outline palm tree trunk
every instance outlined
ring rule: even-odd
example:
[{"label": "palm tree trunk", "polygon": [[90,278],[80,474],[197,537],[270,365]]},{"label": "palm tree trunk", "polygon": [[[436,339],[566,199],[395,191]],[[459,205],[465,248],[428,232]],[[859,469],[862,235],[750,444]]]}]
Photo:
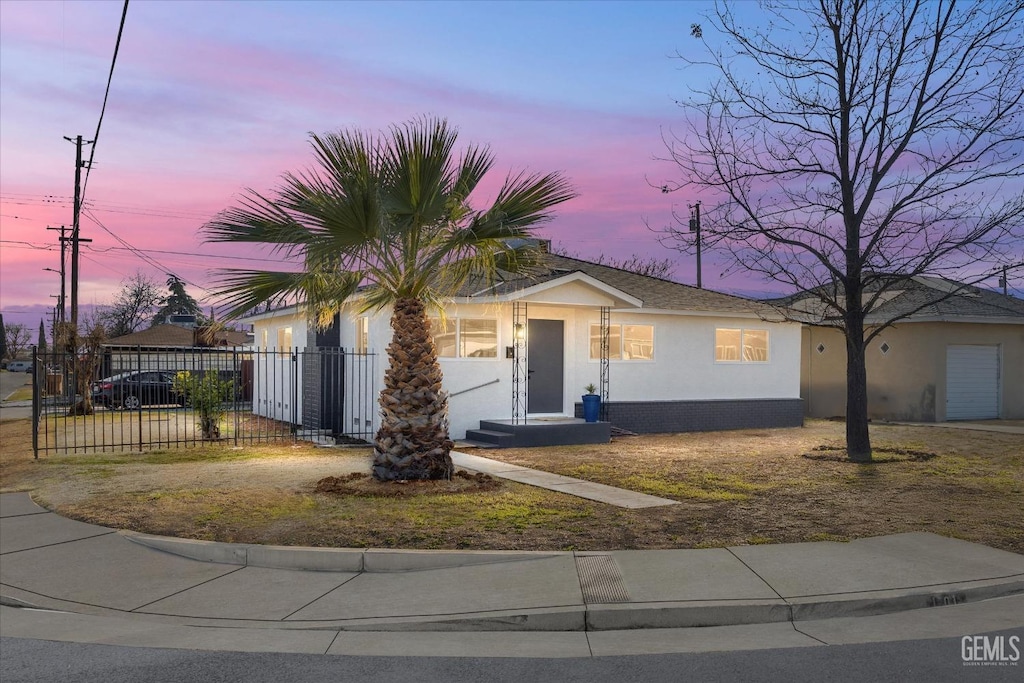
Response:
[{"label": "palm tree trunk", "polygon": [[449,479],[454,469],[450,454],[453,444],[448,434],[447,395],[442,389],[442,375],[423,305],[418,299],[404,298],[396,301],[391,321],[393,338],[388,348],[389,364],[380,398],[382,422],[375,439],[373,474],[376,479],[384,481],[401,480]]}]

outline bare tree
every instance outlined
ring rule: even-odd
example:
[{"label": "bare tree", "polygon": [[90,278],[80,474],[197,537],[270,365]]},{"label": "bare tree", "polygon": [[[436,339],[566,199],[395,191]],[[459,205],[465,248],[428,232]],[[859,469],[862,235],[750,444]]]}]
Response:
[{"label": "bare tree", "polygon": [[14,360],[30,345],[31,333],[30,329],[25,325],[18,323],[13,323],[4,325],[4,333],[6,354],[8,359]]},{"label": "bare tree", "polygon": [[634,254],[628,257],[620,258],[612,257],[602,254],[595,259],[584,259],[576,252],[569,252],[567,248],[560,245],[552,249],[552,253],[558,255],[579,260],[586,260],[595,264],[628,271],[642,275],[657,278],[671,280],[675,265],[671,259],[661,259]]},{"label": "bare tree", "polygon": [[[670,158],[682,175],[662,191],[699,188],[715,205],[703,215],[704,247],[721,251],[735,265],[818,297],[815,323],[834,326],[845,334],[847,350],[847,453],[852,460],[871,460],[867,415],[866,344],[894,321],[867,317],[909,278],[921,275],[948,276],[967,282],[983,262],[993,266],[1022,248],[1024,209],[1020,180],[1024,173],[1024,49],[1022,43],[1024,3],[1019,0],[958,3],[954,1],[786,0],[761,3],[763,12],[745,25],[729,5],[717,5],[701,35],[724,35],[724,47],[714,50],[705,36],[709,59],[690,64],[712,69],[718,79],[680,103],[688,115],[687,131],[664,136]],[[680,226],[669,227],[662,240],[684,250],[694,246]]]},{"label": "bare tree", "polygon": [[68,416],[94,414],[94,407],[90,389],[91,383],[97,379],[97,372],[102,362],[103,354],[103,342],[106,338],[104,327],[95,316],[83,316],[79,319],[79,328],[70,322],[58,323],[56,333],[55,348],[62,354],[65,375],[70,378],[70,386],[73,390],[74,399],[66,412]]},{"label": "bare tree", "polygon": [[116,337],[129,334],[147,326],[164,297],[155,281],[140,271],[137,271],[122,282],[121,288],[113,304],[99,308],[97,319],[103,326],[108,337]]}]

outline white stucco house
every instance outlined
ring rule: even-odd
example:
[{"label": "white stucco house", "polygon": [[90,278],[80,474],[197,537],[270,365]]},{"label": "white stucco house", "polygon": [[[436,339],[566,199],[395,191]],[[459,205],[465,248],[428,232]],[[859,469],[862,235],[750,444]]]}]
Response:
[{"label": "white stucco house", "polygon": [[[581,397],[587,384],[596,384],[604,400],[603,422],[636,433],[794,426],[802,425],[803,405],[800,396],[801,325],[786,321],[758,302],[557,255],[547,255],[547,271],[537,277],[508,279],[495,286],[467,284],[432,325],[449,401],[450,433],[455,439],[493,440],[496,424],[555,424],[581,415]],[[264,394],[267,416],[275,403],[282,414],[301,415],[305,428],[328,417],[323,410],[324,383],[351,382],[367,374],[376,394],[387,366],[386,347],[391,338],[389,310],[361,316],[350,303],[328,331],[315,331],[298,308],[292,307],[250,316],[257,349],[293,349],[305,359],[288,370],[274,370],[278,390],[257,378],[256,394]],[[326,373],[311,362],[311,351],[340,348],[374,356],[342,374]],[[334,431],[375,432],[379,419],[375,404],[365,405],[333,426]],[[286,389],[293,373],[302,391]],[[509,438],[504,445],[528,445]],[[602,354],[602,335],[608,340]]]}]

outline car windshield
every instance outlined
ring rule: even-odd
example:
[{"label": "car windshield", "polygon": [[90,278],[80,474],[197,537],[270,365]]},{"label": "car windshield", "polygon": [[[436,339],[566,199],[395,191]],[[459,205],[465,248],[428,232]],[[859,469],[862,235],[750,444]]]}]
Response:
[{"label": "car windshield", "polygon": [[128,378],[134,376],[134,373],[121,373],[99,380],[102,382],[112,382],[121,381]]}]

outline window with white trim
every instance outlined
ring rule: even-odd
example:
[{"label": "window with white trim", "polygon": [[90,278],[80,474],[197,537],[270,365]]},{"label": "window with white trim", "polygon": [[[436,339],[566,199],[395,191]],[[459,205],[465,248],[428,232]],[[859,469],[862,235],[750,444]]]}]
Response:
[{"label": "window with white trim", "polygon": [[366,354],[369,350],[368,342],[369,332],[369,316],[361,316],[355,320],[356,334],[356,352],[359,354]]},{"label": "window with white trim", "polygon": [[498,323],[496,319],[454,318],[447,318],[443,321],[439,318],[430,318],[431,332],[438,358],[498,358]]},{"label": "window with white trim", "polygon": [[269,347],[268,343],[269,341],[269,328],[263,328],[261,335],[261,347],[266,351]]},{"label": "window with white trim", "polygon": [[720,362],[769,362],[769,337],[768,330],[762,329],[730,328],[717,328],[715,332],[715,361]]},{"label": "window with white trim", "polygon": [[285,327],[281,327],[277,329],[277,349],[290,349],[292,346],[292,326],[287,326]]},{"label": "window with white trim", "polygon": [[[653,325],[611,324],[609,328],[609,360],[653,360],[653,345],[654,340]],[[590,360],[600,360],[601,328],[599,324],[590,324]]]}]

